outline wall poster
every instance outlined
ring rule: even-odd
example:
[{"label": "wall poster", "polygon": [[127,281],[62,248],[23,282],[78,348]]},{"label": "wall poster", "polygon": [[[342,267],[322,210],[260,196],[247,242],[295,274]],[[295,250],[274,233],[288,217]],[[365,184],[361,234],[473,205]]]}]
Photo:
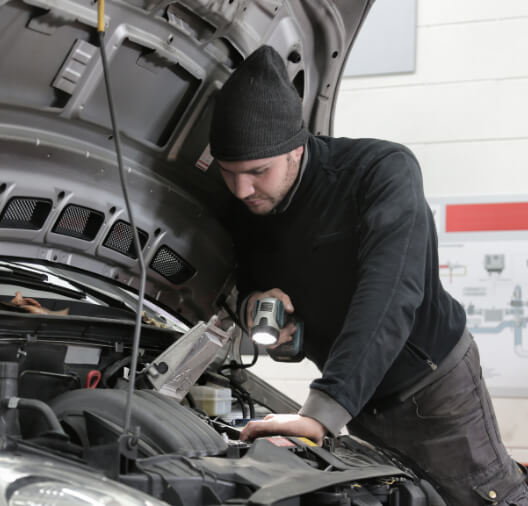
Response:
[{"label": "wall poster", "polygon": [[495,396],[516,397],[528,397],[528,196],[523,198],[465,199],[431,199],[430,204],[434,214],[439,238],[439,269],[444,288],[463,304],[467,317],[467,325],[479,345],[483,374],[491,394]]}]

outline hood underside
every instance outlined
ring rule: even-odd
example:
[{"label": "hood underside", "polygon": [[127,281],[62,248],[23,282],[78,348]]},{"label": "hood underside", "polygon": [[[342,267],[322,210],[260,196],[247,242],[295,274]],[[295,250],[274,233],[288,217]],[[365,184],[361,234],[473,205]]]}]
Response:
[{"label": "hood underside", "polygon": [[[234,260],[231,240],[221,222],[228,195],[215,169],[209,170],[208,132],[214,95],[236,66],[261,44],[272,44],[284,58],[292,80],[302,97],[305,121],[313,133],[330,133],[334,99],[345,58],[371,1],[271,0],[183,0],[174,2],[133,0],[107,2],[105,17],[105,43],[131,201],[147,268],[147,296],[163,303],[190,321],[204,319],[217,309],[218,299],[230,290]],[[91,0],[0,0],[0,238],[4,257],[30,259],[70,266],[135,288],[138,284],[139,263],[132,242],[132,231],[122,195],[96,32],[98,6]]]}]

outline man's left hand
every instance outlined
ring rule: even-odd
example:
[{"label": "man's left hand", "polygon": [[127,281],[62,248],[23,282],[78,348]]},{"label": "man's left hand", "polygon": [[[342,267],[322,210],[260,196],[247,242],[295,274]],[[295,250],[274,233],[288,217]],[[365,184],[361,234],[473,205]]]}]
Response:
[{"label": "man's left hand", "polygon": [[240,435],[240,440],[251,440],[261,436],[270,435],[281,435],[306,437],[321,446],[326,433],[326,429],[321,423],[314,419],[306,416],[285,414],[269,414],[261,421],[251,421],[245,426]]}]

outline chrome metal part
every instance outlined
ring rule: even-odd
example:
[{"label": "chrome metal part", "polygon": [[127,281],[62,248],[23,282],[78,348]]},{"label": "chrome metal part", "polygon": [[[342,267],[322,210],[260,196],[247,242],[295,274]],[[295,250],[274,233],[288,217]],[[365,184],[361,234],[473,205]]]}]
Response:
[{"label": "chrome metal part", "polygon": [[218,319],[215,314],[207,323],[201,321],[193,327],[171,346],[155,359],[147,370],[147,377],[156,390],[179,400],[183,399],[191,387],[197,380],[216,356],[218,351],[230,340],[234,330],[234,324],[226,332],[217,326]]}]

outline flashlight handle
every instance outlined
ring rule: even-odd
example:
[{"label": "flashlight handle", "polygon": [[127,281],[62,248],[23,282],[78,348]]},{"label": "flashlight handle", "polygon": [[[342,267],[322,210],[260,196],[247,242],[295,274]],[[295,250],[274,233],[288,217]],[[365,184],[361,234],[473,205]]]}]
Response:
[{"label": "flashlight handle", "polygon": [[304,326],[302,321],[292,316],[287,320],[293,322],[296,326],[296,330],[292,337],[291,341],[284,343],[273,349],[267,348],[267,352],[273,360],[280,362],[301,362],[305,357],[303,345]]}]

